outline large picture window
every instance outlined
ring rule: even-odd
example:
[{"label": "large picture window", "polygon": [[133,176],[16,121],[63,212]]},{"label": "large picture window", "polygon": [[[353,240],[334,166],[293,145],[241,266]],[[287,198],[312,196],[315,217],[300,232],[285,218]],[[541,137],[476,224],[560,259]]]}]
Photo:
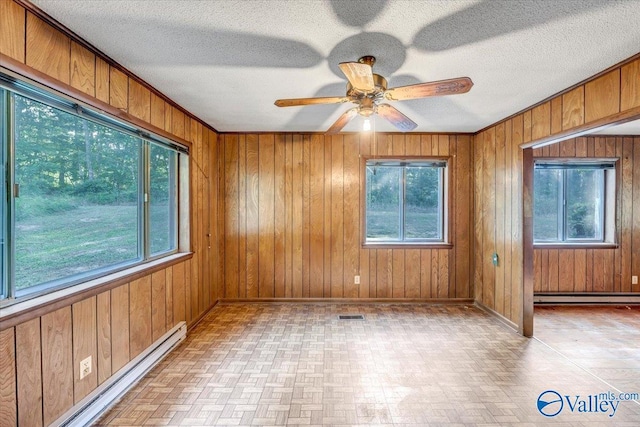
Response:
[{"label": "large picture window", "polygon": [[366,234],[365,243],[424,243],[445,241],[446,181],[447,162],[443,160],[388,160],[367,160],[366,165]]},{"label": "large picture window", "polygon": [[[606,241],[607,229],[612,227],[613,215],[607,215],[606,204],[611,211],[613,200],[613,193],[611,183],[614,178],[615,161],[536,161],[534,169],[534,242],[539,243],[597,243]],[[607,216],[611,224],[607,227]]]},{"label": "large picture window", "polygon": [[6,170],[0,207],[3,224],[0,234],[3,255],[0,269],[3,279],[2,296],[13,298],[38,294],[73,284],[177,251],[178,165],[179,148],[94,112],[79,108],[49,94],[17,88],[6,82],[6,87],[0,90],[2,101],[2,168]]}]

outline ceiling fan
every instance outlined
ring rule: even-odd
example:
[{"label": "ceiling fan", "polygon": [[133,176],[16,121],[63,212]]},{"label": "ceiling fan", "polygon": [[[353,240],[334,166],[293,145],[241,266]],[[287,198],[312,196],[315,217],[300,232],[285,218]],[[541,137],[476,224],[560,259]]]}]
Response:
[{"label": "ceiling fan", "polygon": [[352,102],[357,105],[343,113],[333,125],[328,129],[327,134],[334,134],[340,132],[349,121],[358,115],[368,118],[375,113],[386,119],[401,131],[410,131],[416,128],[417,124],[391,105],[383,101],[399,101],[411,99],[467,93],[474,84],[469,77],[464,77],[416,84],[387,89],[387,79],[377,74],[373,73],[372,68],[376,60],[374,56],[363,56],[356,62],[343,62],[338,65],[348,79],[346,95],[341,97],[328,97],[281,99],[274,102],[277,107],[285,107]]}]

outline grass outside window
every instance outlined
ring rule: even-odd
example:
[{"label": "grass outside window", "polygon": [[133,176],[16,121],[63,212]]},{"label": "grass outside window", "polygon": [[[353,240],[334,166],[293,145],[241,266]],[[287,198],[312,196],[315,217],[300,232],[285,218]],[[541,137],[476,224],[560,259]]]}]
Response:
[{"label": "grass outside window", "polygon": [[440,159],[368,159],[365,165],[366,180],[365,187],[365,229],[364,244],[439,244],[446,243],[446,203],[447,161]]},{"label": "grass outside window", "polygon": [[0,157],[5,174],[0,211],[3,221],[0,237],[2,258],[0,273],[2,277],[2,298],[17,298],[29,295],[38,295],[176,252],[178,248],[178,182],[181,153],[173,146],[155,141],[148,135],[101,117],[65,104],[65,100],[25,89],[0,80],[6,87],[0,86],[3,149]]}]

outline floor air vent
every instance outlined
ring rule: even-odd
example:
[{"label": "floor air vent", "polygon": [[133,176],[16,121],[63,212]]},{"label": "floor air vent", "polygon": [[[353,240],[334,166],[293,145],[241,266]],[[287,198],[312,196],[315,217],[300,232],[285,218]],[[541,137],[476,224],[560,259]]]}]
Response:
[{"label": "floor air vent", "polygon": [[364,316],[360,314],[355,314],[357,315],[339,315],[339,320],[364,320]]}]

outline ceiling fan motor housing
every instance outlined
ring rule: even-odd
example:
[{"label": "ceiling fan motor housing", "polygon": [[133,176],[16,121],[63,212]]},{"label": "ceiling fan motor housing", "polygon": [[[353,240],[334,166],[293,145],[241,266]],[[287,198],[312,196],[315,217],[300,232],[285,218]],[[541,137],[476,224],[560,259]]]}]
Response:
[{"label": "ceiling fan motor housing", "polygon": [[351,98],[352,102],[358,104],[358,114],[365,117],[373,115],[376,111],[377,104],[384,99],[384,93],[387,88],[387,80],[379,74],[373,74],[374,88],[372,91],[362,91],[353,87],[351,83],[347,83],[347,96]]}]

